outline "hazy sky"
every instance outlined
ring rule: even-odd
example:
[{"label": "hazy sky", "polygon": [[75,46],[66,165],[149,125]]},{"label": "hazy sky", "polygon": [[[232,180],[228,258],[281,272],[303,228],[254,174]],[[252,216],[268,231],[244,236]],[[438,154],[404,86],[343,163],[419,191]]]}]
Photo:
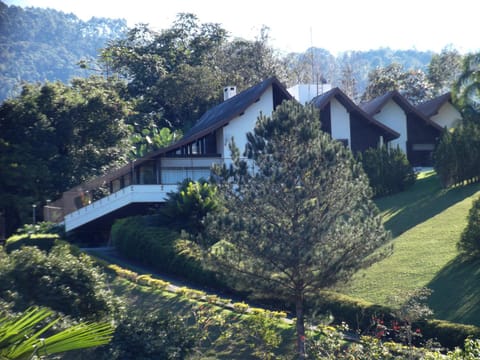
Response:
[{"label": "hazy sky", "polygon": [[319,0],[274,1],[266,0],[228,0],[223,1],[211,0],[78,0],[2,0],[9,5],[48,7],[66,12],[72,12],[85,21],[94,16],[126,19],[129,26],[139,23],[148,23],[153,28],[158,30],[170,27],[176,15],[181,12],[190,12],[196,14],[202,22],[211,22],[220,23],[231,35],[251,39],[258,35],[261,27],[266,24],[270,29],[271,45],[284,52],[302,52],[312,45],[327,49],[335,55],[342,51],[375,49],[381,47],[389,47],[393,49],[411,49],[439,51],[447,45],[452,45],[462,52],[479,51],[480,47],[478,20],[478,11],[480,7],[478,0]]}]

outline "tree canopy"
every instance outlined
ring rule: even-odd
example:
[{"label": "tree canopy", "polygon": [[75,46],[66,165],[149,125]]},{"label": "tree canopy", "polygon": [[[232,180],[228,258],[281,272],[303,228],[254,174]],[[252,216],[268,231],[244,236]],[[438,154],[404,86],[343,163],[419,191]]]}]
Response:
[{"label": "tree canopy", "polygon": [[59,82],[40,85],[25,85],[20,96],[14,99],[5,101],[0,107],[0,165],[2,172],[0,179],[0,208],[5,210],[8,227],[7,233],[11,233],[29,218],[32,204],[44,203],[46,199],[55,199],[64,191],[84,181],[90,177],[102,174],[112,166],[123,162],[128,152],[129,128],[125,125],[125,120],[130,111],[130,104],[122,100],[119,94],[122,90],[123,85],[115,80],[94,77],[87,79],[74,79],[69,87]]},{"label": "tree canopy", "polygon": [[355,161],[350,151],[339,142],[332,140],[328,134],[321,132],[318,112],[312,107],[304,107],[292,101],[282,103],[270,117],[262,115],[259,119],[253,133],[249,133],[246,154],[249,160],[241,159],[234,147],[232,155],[235,160],[230,169],[223,168],[218,193],[224,204],[224,210],[207,215],[207,231],[210,240],[201,243],[207,247],[209,259],[228,273],[233,283],[248,282],[248,286],[295,304],[297,322],[298,348],[300,355],[304,354],[304,308],[306,296],[318,295],[318,291],[348,279],[356,271],[387,255],[388,250],[375,252],[389,241],[389,235],[384,229],[376,207],[371,200],[371,190],[360,164]]}]

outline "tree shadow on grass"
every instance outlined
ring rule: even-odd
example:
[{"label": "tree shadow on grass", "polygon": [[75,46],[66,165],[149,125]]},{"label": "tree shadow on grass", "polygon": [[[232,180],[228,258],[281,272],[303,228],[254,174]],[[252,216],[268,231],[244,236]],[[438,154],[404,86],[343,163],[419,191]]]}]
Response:
[{"label": "tree shadow on grass", "polygon": [[434,312],[434,318],[455,322],[480,326],[480,259],[474,260],[468,260],[459,256],[444,267],[428,285],[426,286],[434,291],[429,299],[429,305]]},{"label": "tree shadow on grass", "polygon": [[441,188],[440,182],[435,174],[430,175],[417,181],[413,187],[404,192],[383,198],[377,199],[376,203],[387,219],[384,224],[386,229],[391,231],[393,236],[395,237],[408,230],[440,213],[466,198],[471,196],[480,190],[480,183],[446,189]]}]

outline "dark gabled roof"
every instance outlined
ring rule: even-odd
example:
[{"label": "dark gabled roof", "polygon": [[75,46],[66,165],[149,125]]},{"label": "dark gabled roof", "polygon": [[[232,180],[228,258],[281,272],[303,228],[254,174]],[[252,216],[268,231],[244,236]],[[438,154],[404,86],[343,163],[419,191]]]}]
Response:
[{"label": "dark gabled roof", "polygon": [[436,115],[444,104],[448,102],[451,102],[452,99],[450,91],[433,99],[424,102],[417,105],[417,110],[418,110],[425,116],[429,118]]},{"label": "dark gabled roof", "polygon": [[363,110],[352,101],[342,90],[336,87],[318,96],[311,100],[311,102],[317,109],[321,110],[335,97],[349,112],[353,112],[358,114],[369,123],[379,128],[385,135],[386,139],[391,140],[399,137],[400,134],[376,120],[370,115]]},{"label": "dark gabled roof", "polygon": [[380,112],[389,100],[393,100],[407,113],[412,113],[416,115],[428,125],[432,127],[441,132],[443,131],[443,128],[439,125],[432,121],[421,112],[408,101],[405,97],[401,95],[398,91],[394,90],[395,91],[390,91],[383,95],[372,100],[371,101],[359,104],[359,107],[367,113],[372,116]]},{"label": "dark gabled roof", "polygon": [[[249,107],[258,100],[269,87],[273,86],[275,90],[279,91],[286,99],[293,99],[291,95],[276,77],[271,77],[245,90],[207,111],[187,133],[177,142],[169,146],[150,153],[139,159],[134,160],[136,166],[151,159],[175,150],[200,138],[224,126],[230,121],[243,113]],[[79,186],[96,186],[101,183],[110,181],[131,171],[131,163],[110,172],[103,176],[94,179],[87,183]]]}]

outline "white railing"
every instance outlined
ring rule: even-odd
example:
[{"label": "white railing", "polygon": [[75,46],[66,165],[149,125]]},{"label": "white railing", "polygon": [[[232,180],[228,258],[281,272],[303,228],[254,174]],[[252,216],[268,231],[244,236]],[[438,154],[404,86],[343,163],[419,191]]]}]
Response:
[{"label": "white railing", "polygon": [[65,216],[65,227],[66,231],[70,231],[116,210],[133,203],[156,203],[166,201],[167,193],[176,191],[179,185],[131,185],[94,202],[71,213]]}]

